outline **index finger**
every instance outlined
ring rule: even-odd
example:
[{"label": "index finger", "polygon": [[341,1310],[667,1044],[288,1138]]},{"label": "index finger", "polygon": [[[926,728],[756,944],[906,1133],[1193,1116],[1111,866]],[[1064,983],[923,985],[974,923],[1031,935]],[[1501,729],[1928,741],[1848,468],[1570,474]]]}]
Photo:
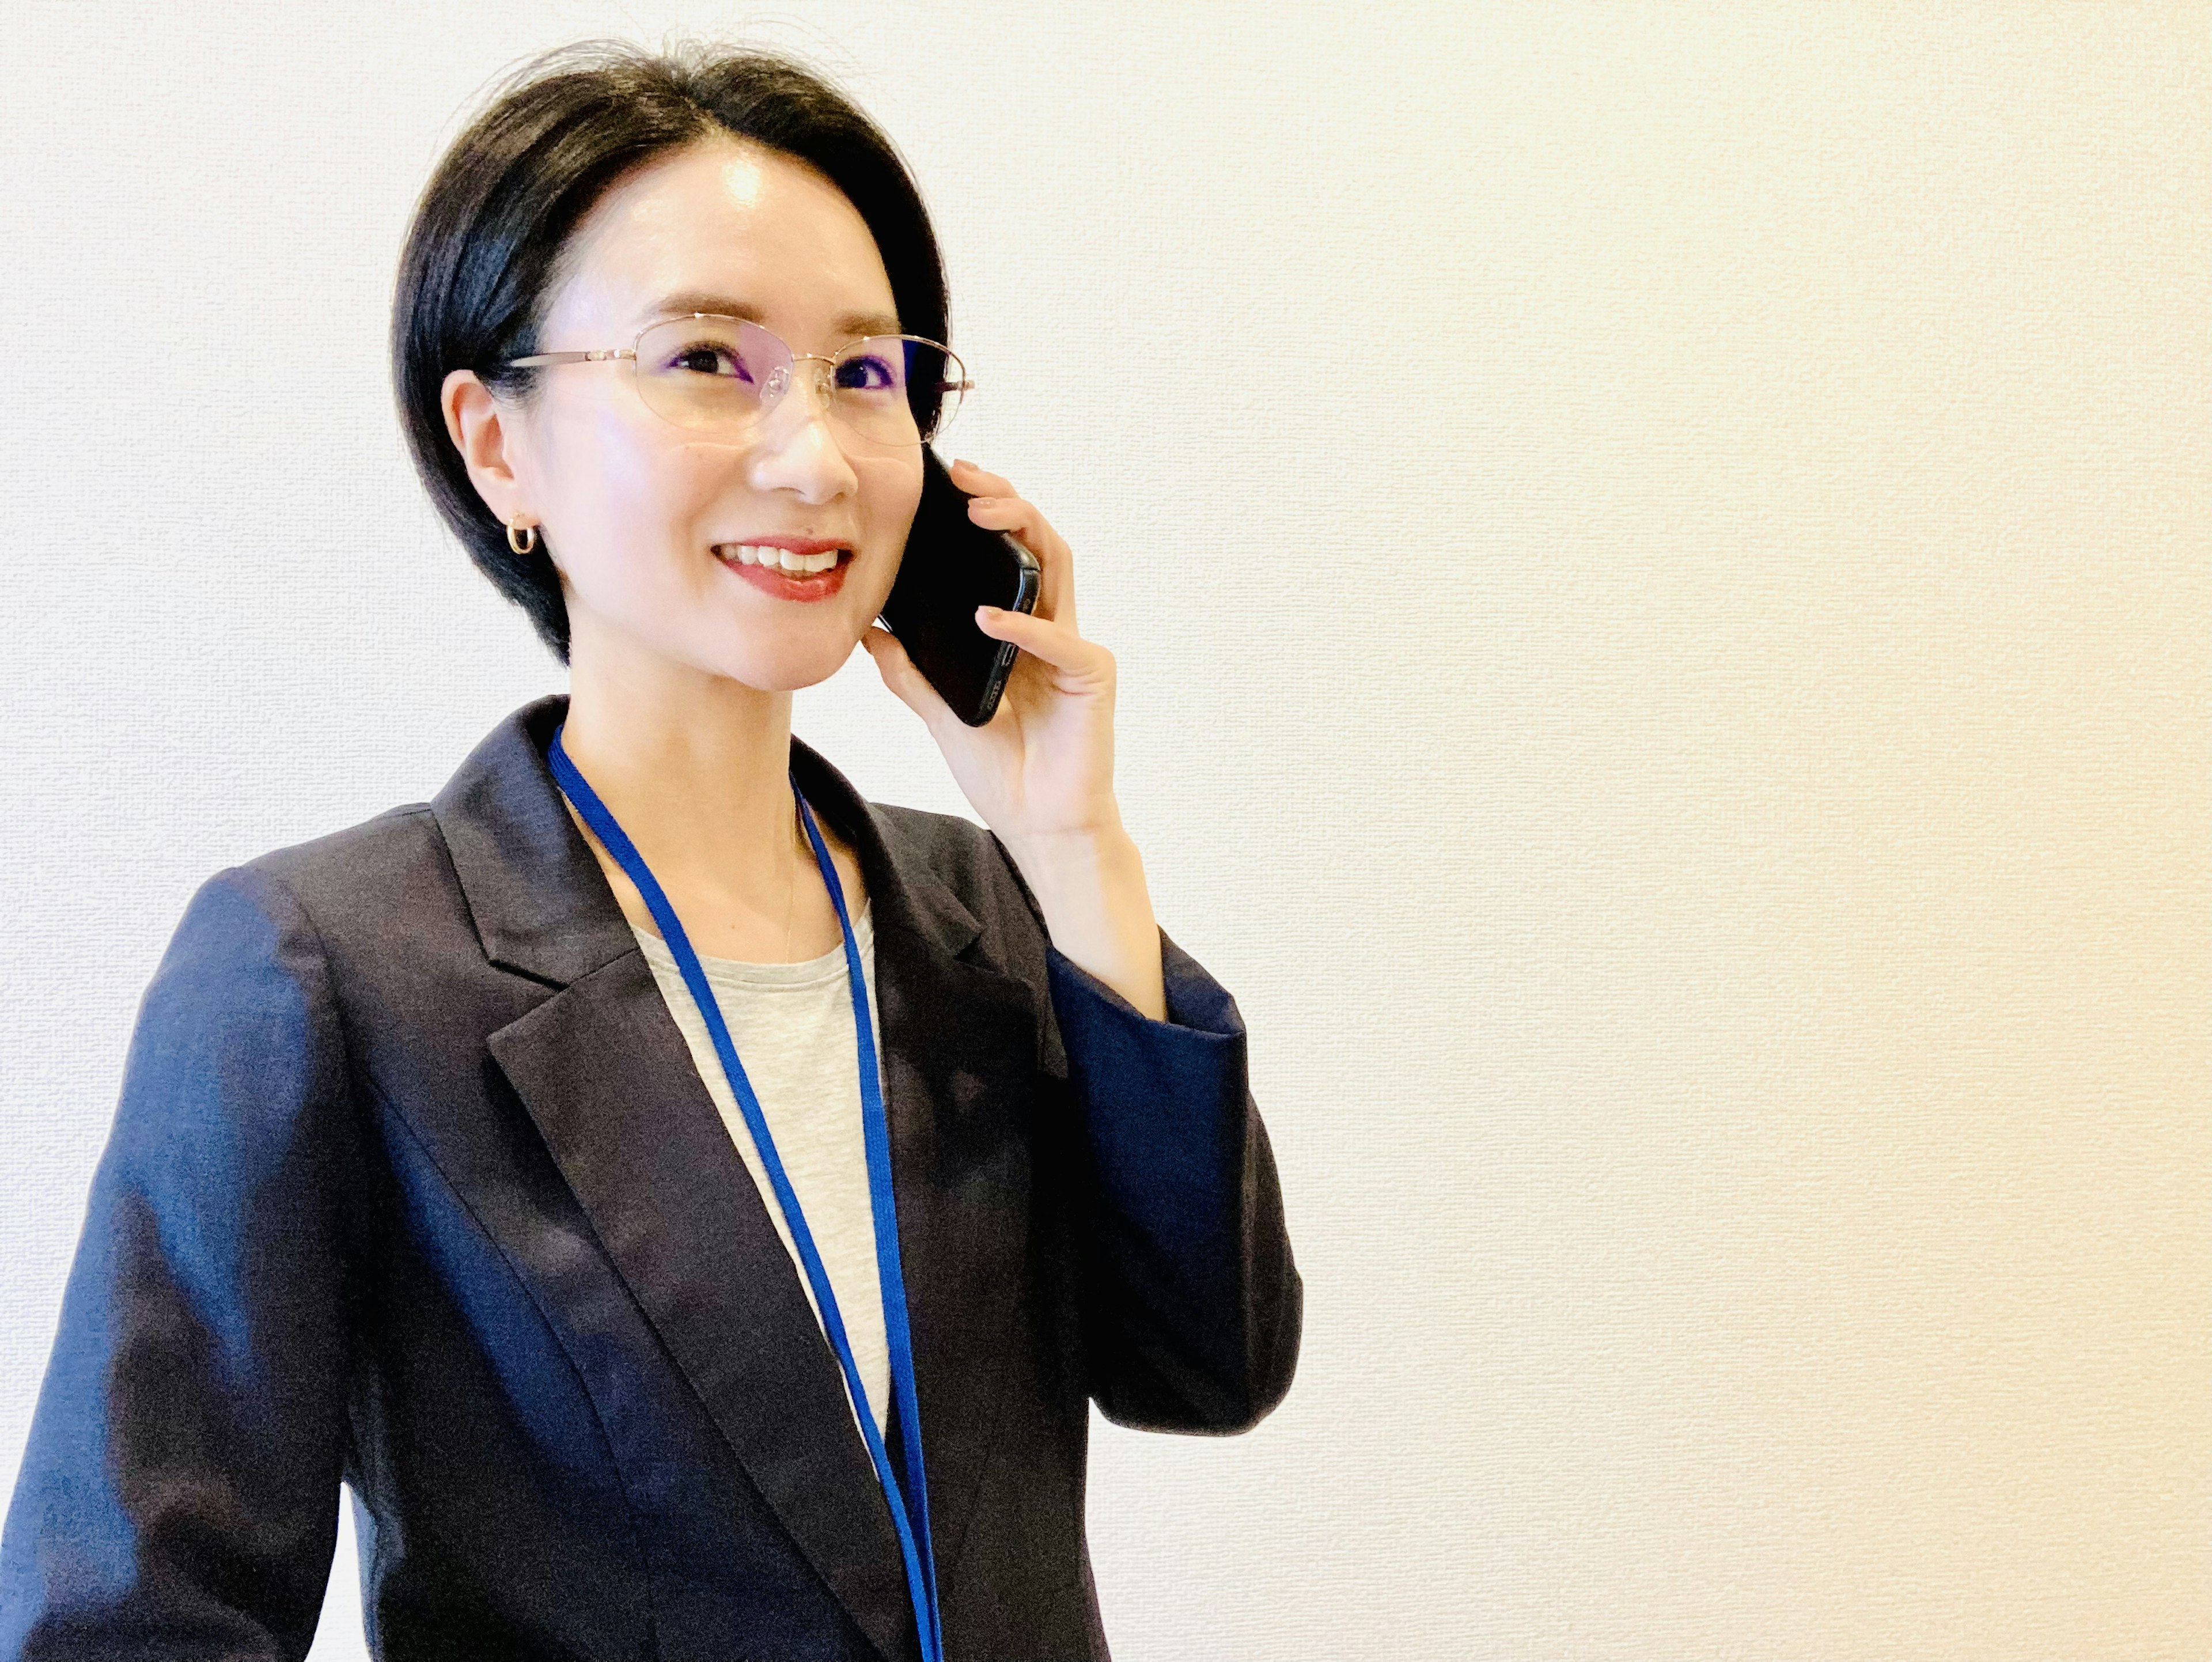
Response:
[{"label": "index finger", "polygon": [[987,472],[971,461],[956,458],[950,471],[957,485],[968,494],[1011,496],[1018,494],[1010,482],[1002,476]]},{"label": "index finger", "polygon": [[1040,569],[1036,615],[1073,626],[1074,612],[1071,550],[1032,503],[1014,496],[974,500],[970,505],[970,522],[1009,533],[1036,558]]}]

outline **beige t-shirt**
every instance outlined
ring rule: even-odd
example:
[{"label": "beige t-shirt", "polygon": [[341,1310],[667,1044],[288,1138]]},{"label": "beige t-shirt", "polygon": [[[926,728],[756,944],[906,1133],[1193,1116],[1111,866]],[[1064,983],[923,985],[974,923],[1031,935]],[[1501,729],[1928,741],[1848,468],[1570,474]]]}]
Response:
[{"label": "beige t-shirt", "polygon": [[[878,1432],[887,1434],[890,1373],[860,1105],[857,1043],[842,941],[819,958],[797,963],[761,964],[701,956],[700,962],[801,1208],[829,1279]],[[659,937],[633,923],[631,927],[702,1076],[779,1233],[819,1325],[822,1316],[774,1190],[702,1019],[669,948]],[[867,988],[872,1029],[878,1035],[871,911],[865,907],[852,922]]]}]

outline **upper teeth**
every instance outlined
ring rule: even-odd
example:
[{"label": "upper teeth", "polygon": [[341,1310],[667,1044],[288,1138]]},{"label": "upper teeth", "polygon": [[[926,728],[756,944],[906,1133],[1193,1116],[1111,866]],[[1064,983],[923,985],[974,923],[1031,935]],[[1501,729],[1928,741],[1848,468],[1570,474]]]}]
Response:
[{"label": "upper teeth", "polygon": [[810,573],[825,570],[838,563],[839,550],[826,550],[816,555],[806,555],[772,546],[748,545],[720,545],[718,551],[726,558],[733,555],[740,563],[779,566],[784,570],[797,573]]}]

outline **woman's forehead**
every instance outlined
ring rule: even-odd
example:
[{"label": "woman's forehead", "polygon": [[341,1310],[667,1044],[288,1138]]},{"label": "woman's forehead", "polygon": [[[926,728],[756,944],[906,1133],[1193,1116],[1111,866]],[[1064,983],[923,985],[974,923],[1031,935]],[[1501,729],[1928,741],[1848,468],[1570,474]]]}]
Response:
[{"label": "woman's forehead", "polygon": [[547,315],[636,328],[652,320],[669,295],[720,294],[740,299],[765,321],[772,312],[793,323],[894,311],[889,280],[872,234],[852,204],[827,177],[801,161],[757,144],[716,137],[655,159],[610,186],[575,229],[563,251],[561,295]]}]

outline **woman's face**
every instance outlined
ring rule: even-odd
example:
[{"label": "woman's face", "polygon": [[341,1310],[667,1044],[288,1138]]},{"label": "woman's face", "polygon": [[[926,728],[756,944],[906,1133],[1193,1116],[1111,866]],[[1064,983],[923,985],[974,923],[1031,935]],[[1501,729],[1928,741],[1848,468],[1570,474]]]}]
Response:
[{"label": "woman's face", "polygon": [[[734,439],[676,426],[640,401],[628,359],[544,368],[533,403],[498,405],[516,496],[514,518],[534,522],[562,577],[570,617],[572,662],[697,670],[771,692],[824,680],[846,661],[890,590],[921,489],[921,449],[871,444],[830,417],[811,376],[799,373],[753,431]],[[611,187],[573,233],[539,333],[538,351],[629,346],[649,321],[692,312],[736,312],[766,326],[795,353],[829,355],[857,335],[898,331],[890,282],[869,228],[841,191],[805,163],[759,146],[717,136],[662,157]],[[843,545],[834,592],[820,599],[788,599],[744,575],[737,547],[780,538],[823,539]]]}]

